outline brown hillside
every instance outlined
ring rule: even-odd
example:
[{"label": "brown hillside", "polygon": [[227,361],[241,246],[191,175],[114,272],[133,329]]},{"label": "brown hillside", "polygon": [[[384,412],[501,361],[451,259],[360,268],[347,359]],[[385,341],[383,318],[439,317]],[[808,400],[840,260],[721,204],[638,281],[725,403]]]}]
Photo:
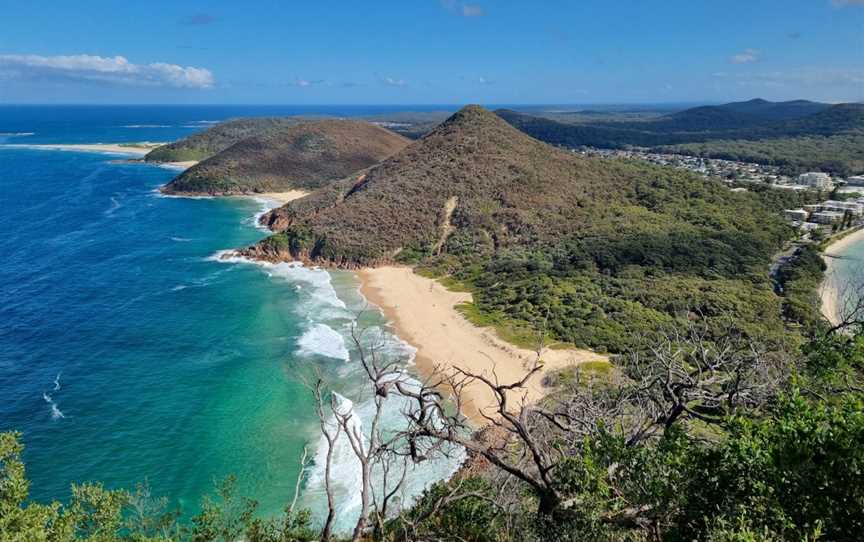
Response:
[{"label": "brown hillside", "polygon": [[615,219],[608,205],[615,200],[628,199],[636,188],[631,180],[638,172],[611,162],[583,158],[532,139],[482,107],[467,106],[419,141],[362,175],[341,181],[270,213],[264,219],[271,228],[283,232],[249,250],[248,255],[272,259],[297,257],[349,267],[387,263],[406,249],[427,255],[454,249],[454,244],[470,245],[471,249],[489,252],[513,243],[525,244],[570,233],[591,233],[599,218],[605,228]]},{"label": "brown hillside", "polygon": [[365,122],[342,120],[319,120],[300,123],[246,138],[184,172],[163,188],[166,193],[246,194],[273,191],[312,190],[357,171],[365,169],[396,153],[408,144],[409,140],[378,126]]}]

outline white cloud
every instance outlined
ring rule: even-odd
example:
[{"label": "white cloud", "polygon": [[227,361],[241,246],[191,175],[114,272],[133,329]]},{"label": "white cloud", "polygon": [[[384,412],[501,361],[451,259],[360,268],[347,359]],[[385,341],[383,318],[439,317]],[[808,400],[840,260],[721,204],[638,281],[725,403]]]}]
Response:
[{"label": "white cloud", "polygon": [[322,80],[308,80],[301,78],[296,78],[293,82],[289,83],[290,86],[294,86],[304,88],[324,84],[326,80],[320,79]]},{"label": "white cloud", "polygon": [[0,77],[19,79],[71,80],[113,85],[140,86],[162,86],[166,87],[204,89],[213,87],[215,82],[212,72],[204,68],[188,67],[160,62],[145,64],[136,64],[129,62],[124,56],[106,57],[90,55],[69,55],[51,56],[0,54]]},{"label": "white cloud", "polygon": [[751,63],[759,60],[760,54],[758,50],[752,49],[747,49],[735,55],[730,58],[730,62],[737,64]]},{"label": "white cloud", "polygon": [[407,85],[407,82],[403,79],[398,79],[391,77],[385,77],[381,79],[383,83],[389,86],[399,87],[403,87]]},{"label": "white cloud", "polygon": [[479,83],[482,85],[491,85],[495,82],[485,77],[481,76],[479,79]]}]

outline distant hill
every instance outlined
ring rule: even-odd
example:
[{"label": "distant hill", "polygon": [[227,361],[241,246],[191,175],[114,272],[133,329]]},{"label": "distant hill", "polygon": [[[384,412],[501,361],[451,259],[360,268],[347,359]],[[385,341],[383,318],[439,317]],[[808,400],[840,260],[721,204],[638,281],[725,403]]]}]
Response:
[{"label": "distant hill", "polygon": [[381,127],[366,122],[343,120],[319,120],[270,126],[265,133],[245,138],[184,172],[163,188],[164,193],[181,193],[234,194],[301,189],[312,190],[375,164],[404,148],[410,141]]},{"label": "distant hill", "polygon": [[[539,325],[549,310],[556,338],[585,345],[619,348],[626,333],[674,320],[682,307],[741,307],[741,320],[765,327],[779,327],[780,306],[767,281],[767,261],[790,233],[776,209],[769,209],[756,195],[732,193],[720,183],[707,181],[686,172],[639,163],[588,158],[536,141],[480,107],[469,105],[420,140],[363,173],[339,181],[265,215],[264,221],[280,233],[242,251],[246,256],[274,261],[300,259],[314,263],[350,268],[398,262],[420,264],[443,270],[472,287],[478,309],[488,317],[529,327]],[[795,199],[795,194],[775,196]]]},{"label": "distant hill", "polygon": [[210,157],[247,137],[285,128],[302,121],[296,118],[279,118],[261,117],[259,118],[246,118],[231,120],[217,124],[207,129],[176,142],[156,148],[145,156],[145,161],[164,162],[200,161]]},{"label": "distant hill", "polygon": [[[571,124],[508,110],[495,112],[513,126],[538,139],[554,145],[571,147],[590,146],[605,148],[646,147],[662,150],[672,145],[677,152],[688,152],[696,147],[702,156],[730,157],[732,146],[740,159],[789,167],[791,171],[801,169],[822,169],[844,175],[860,171],[860,153],[853,152],[857,142],[864,134],[864,105],[855,103],[831,105],[801,100],[775,103],[761,99],[718,106],[696,107],[647,121],[635,122],[603,122]],[[800,160],[793,159],[798,154],[802,155]],[[750,147],[751,152],[739,152]]]},{"label": "distant hill", "polygon": [[797,100],[781,102],[772,102],[759,98],[747,101],[729,103],[718,107],[731,111],[747,114],[767,120],[789,120],[814,114],[829,108],[830,104],[816,102],[805,100]]}]

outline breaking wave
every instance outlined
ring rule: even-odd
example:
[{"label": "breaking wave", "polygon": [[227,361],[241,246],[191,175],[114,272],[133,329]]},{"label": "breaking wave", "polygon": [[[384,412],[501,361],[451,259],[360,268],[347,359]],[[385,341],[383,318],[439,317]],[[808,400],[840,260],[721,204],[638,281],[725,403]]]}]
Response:
[{"label": "breaking wave", "polygon": [[65,418],[65,416],[51,396],[47,392],[43,392],[43,397],[44,401],[50,406],[52,419],[56,420]]},{"label": "breaking wave", "polygon": [[326,324],[317,323],[307,330],[301,337],[298,342],[300,348],[299,352],[304,355],[319,355],[345,361],[350,361],[350,354],[346,346],[344,337]]}]

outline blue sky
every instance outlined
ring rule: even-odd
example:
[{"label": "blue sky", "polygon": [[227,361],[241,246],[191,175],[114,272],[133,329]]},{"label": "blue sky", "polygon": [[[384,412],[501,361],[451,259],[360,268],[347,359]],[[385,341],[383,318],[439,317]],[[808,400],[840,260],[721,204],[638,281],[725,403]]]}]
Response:
[{"label": "blue sky", "polygon": [[864,101],[864,0],[547,0],[264,1],[226,2],[165,1],[131,2],[88,1],[66,2],[0,0],[0,103],[456,104],[469,102],[543,104],[586,103],[715,102],[762,97],[770,99],[806,98],[830,101]]}]

